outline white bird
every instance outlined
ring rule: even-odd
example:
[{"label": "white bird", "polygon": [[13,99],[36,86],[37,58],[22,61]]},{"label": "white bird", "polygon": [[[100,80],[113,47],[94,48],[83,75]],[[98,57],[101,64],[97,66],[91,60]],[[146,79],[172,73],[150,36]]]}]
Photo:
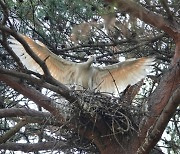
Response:
[{"label": "white bird", "polygon": [[[93,56],[89,58],[86,62],[80,63],[71,62],[64,59],[56,55],[52,52],[41,42],[36,42],[30,38],[24,35],[21,35],[35,54],[42,60],[46,63],[51,75],[57,80],[62,83],[66,85],[70,85],[74,84],[77,85],[76,89],[87,88],[91,89],[91,90],[95,89],[101,92],[116,93],[121,92],[129,85],[133,85],[145,77],[151,70],[152,66],[155,62],[155,58],[151,57],[144,57],[136,59],[131,59],[111,65],[102,67],[97,67],[92,65],[94,58]],[[11,44],[10,45],[15,53],[20,59],[27,69],[38,73],[43,74],[43,70],[41,68],[31,57],[26,51],[22,45],[15,38],[10,39]]]}]

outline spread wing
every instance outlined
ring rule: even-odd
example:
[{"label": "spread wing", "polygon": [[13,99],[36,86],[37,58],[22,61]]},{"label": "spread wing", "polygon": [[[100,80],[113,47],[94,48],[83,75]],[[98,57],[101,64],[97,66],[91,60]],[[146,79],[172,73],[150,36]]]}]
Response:
[{"label": "spread wing", "polygon": [[142,57],[144,58],[134,59],[130,59],[123,62],[100,68],[95,67],[95,72],[93,77],[94,85],[93,83],[93,88],[96,88],[102,92],[106,92],[113,93],[121,92],[129,85],[133,85],[135,84],[142,79],[147,75],[150,70],[151,72],[151,67],[155,62],[155,58],[149,57]]},{"label": "spread wing", "polygon": [[[74,75],[76,67],[79,64],[73,62],[67,61],[51,52],[42,42],[36,42],[28,37],[23,35],[21,35],[30,47],[32,50],[41,60],[45,61],[46,64],[52,76],[57,80],[64,84],[71,84],[75,82],[75,77]],[[41,68],[31,57],[25,50],[24,48],[16,39],[12,38],[8,40],[11,42],[10,45],[15,53],[26,67],[26,68],[30,70],[38,73],[43,74],[43,70]]]}]

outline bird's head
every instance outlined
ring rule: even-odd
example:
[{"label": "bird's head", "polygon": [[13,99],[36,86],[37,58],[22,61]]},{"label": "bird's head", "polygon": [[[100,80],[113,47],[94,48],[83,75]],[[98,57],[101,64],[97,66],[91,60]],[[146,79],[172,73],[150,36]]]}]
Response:
[{"label": "bird's head", "polygon": [[93,64],[92,63],[96,62],[96,56],[90,56],[88,60],[87,59],[87,63]]},{"label": "bird's head", "polygon": [[93,64],[91,63],[96,62],[96,57],[94,56],[90,56],[88,60],[86,62],[82,63],[84,67],[90,68],[89,67]]}]

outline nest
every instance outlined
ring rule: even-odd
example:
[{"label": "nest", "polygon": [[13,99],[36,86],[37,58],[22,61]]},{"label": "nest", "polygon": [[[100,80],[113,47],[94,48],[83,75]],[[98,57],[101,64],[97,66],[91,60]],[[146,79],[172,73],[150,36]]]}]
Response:
[{"label": "nest", "polygon": [[[134,133],[137,133],[138,128],[143,112],[141,112],[141,103],[135,104],[133,101],[138,90],[136,92],[134,91],[135,87],[132,88],[127,89],[123,92],[117,97],[109,93],[104,93],[96,92],[88,90],[71,90],[71,95],[77,98],[77,102],[71,103],[67,101],[61,100],[59,106],[60,110],[65,113],[66,117],[66,122],[62,127],[66,129],[60,129],[60,136],[63,136],[65,139],[68,135],[68,140],[70,140],[72,148],[73,147],[90,153],[94,151],[93,153],[98,153],[98,150],[94,142],[93,138],[86,138],[88,134],[93,134],[93,132],[98,132],[98,137],[100,137],[100,140],[104,140],[105,137],[110,138],[114,140],[121,146],[123,145],[123,141],[126,140],[126,144]],[[65,127],[66,125],[70,125],[73,124],[73,126],[70,130]],[[143,101],[138,98],[141,102]]]},{"label": "nest", "polygon": [[111,94],[108,93],[108,94],[97,92],[85,90],[81,90],[79,91],[74,91],[73,94],[77,99],[78,97],[78,101],[80,105],[80,111],[76,112],[76,117],[78,113],[78,116],[82,126],[88,123],[88,127],[92,128],[96,127],[96,124],[101,122],[105,123],[107,127],[109,130],[109,134],[123,134],[128,134],[128,132],[136,130],[138,121],[139,110],[137,110],[137,107],[128,102],[127,101],[127,95],[124,93],[120,93],[120,97],[116,97]]}]

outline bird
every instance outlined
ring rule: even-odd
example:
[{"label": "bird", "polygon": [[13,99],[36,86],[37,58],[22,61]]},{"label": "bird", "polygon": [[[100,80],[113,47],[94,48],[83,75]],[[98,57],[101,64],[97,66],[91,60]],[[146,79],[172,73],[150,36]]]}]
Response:
[{"label": "bird", "polygon": [[[54,78],[63,84],[68,86],[75,85],[77,90],[86,89],[94,90],[105,93],[117,94],[124,91],[129,85],[133,85],[140,81],[144,78],[152,71],[152,67],[155,63],[155,57],[151,56],[147,57],[136,58],[132,58],[127,60],[110,65],[104,66],[97,66],[93,65],[94,59],[95,61],[95,56],[91,56],[86,62],[81,62],[79,63],[66,60],[62,57],[58,56],[49,50],[46,45],[39,41],[36,41],[25,35],[21,34],[20,35],[27,43],[32,50],[41,60],[45,62],[49,71],[53,78]],[[30,70],[38,73],[42,75],[44,74],[42,69],[39,65],[26,51],[20,42],[19,42],[13,37],[9,38],[10,46],[26,68]]]}]

